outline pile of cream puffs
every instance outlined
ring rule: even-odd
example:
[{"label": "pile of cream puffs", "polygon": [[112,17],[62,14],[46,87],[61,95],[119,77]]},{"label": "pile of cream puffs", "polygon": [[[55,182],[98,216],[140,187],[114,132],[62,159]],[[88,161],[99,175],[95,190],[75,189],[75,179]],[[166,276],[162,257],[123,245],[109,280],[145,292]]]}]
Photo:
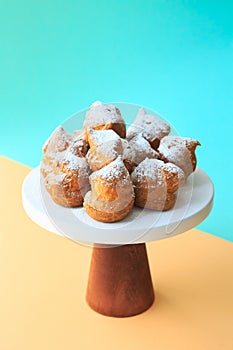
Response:
[{"label": "pile of cream puffs", "polygon": [[178,188],[184,184],[187,178],[196,168],[195,148],[201,144],[196,140],[189,138],[169,135],[171,128],[167,123],[158,117],[147,113],[144,108],[140,108],[134,121],[126,130],[126,123],[119,110],[116,106],[98,101],[92,104],[85,117],[82,130],[74,130],[73,134],[68,133],[61,125],[53,132],[43,147],[43,154],[40,168],[44,181],[44,186],[56,204],[68,207],[74,207],[83,206],[90,217],[96,220],[104,222],[115,222],[124,219],[135,205],[139,207],[159,211],[170,210],[176,202],[176,195]]}]

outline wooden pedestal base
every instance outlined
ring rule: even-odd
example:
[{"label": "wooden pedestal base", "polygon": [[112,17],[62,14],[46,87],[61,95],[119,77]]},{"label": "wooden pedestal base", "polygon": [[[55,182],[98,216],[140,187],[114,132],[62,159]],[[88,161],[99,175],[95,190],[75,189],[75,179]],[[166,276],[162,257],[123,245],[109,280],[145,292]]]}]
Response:
[{"label": "wooden pedestal base", "polygon": [[105,248],[94,247],[93,250],[86,296],[87,302],[91,308],[97,312],[107,316],[118,317],[127,317],[139,314],[145,311],[153,304],[154,298],[154,294],[145,244],[135,244],[112,247],[110,246]]}]

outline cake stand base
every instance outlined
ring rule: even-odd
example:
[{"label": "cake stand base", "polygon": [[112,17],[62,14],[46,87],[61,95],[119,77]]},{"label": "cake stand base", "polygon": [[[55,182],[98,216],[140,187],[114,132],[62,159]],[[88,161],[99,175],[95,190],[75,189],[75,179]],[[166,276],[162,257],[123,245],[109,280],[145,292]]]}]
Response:
[{"label": "cake stand base", "polygon": [[140,244],[133,244],[117,246],[108,246],[102,247],[94,246],[93,250],[86,296],[86,300],[89,306],[98,313],[108,316],[117,317],[127,317],[139,314],[147,310],[153,304],[154,298],[154,294],[149,265],[145,243]]}]

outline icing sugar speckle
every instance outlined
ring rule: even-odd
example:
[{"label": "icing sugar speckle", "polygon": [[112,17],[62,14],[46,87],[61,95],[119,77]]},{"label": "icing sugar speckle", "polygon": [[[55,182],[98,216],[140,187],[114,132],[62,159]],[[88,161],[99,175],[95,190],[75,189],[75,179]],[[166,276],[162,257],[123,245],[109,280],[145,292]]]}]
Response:
[{"label": "icing sugar speckle", "polygon": [[163,187],[165,184],[164,179],[164,175],[161,169],[161,165],[164,163],[162,161],[155,159],[151,159],[147,158],[139,164],[135,169],[131,175],[131,177],[133,181],[133,183],[141,183],[145,181],[150,183],[150,187]]},{"label": "icing sugar speckle", "polygon": [[165,122],[158,117],[148,114],[144,108],[140,108],[134,122],[129,128],[127,132],[127,138],[131,138],[138,134],[138,133],[142,133],[142,136],[151,142],[152,142],[156,139],[160,139],[169,134],[170,130],[170,126]]},{"label": "icing sugar speckle", "polygon": [[133,160],[135,164],[138,164],[146,158],[146,157],[151,158],[158,158],[158,153],[153,149],[152,148],[147,140],[143,137],[141,133],[140,133],[134,137],[130,140],[129,141],[130,146],[134,149],[134,158]]},{"label": "icing sugar speckle", "polygon": [[89,141],[90,143],[95,145],[96,146],[106,143],[113,140],[119,140],[120,138],[118,134],[111,129],[109,130],[96,130],[90,129],[89,132]]},{"label": "icing sugar speckle", "polygon": [[103,180],[106,184],[107,185],[112,185],[114,181],[118,181],[121,177],[122,183],[122,184],[127,183],[130,179],[129,173],[128,173],[127,169],[126,169],[121,156],[118,156],[118,158],[106,166],[99,170],[91,174],[91,180],[94,181],[98,178],[98,179]]},{"label": "icing sugar speckle", "polygon": [[73,136],[65,131],[63,127],[62,126],[58,126],[54,131],[52,134],[45,143],[42,148],[43,152],[45,153],[45,152],[49,155],[50,151],[52,153],[61,152],[68,148],[73,139]]},{"label": "icing sugar speckle", "polygon": [[117,109],[114,105],[108,104],[104,104],[98,101],[97,105],[96,103],[92,104],[91,108],[87,111],[86,116],[86,118],[84,122],[84,127],[87,128],[92,128],[99,125],[102,125],[110,123],[121,123],[125,124],[125,123],[118,108]]}]

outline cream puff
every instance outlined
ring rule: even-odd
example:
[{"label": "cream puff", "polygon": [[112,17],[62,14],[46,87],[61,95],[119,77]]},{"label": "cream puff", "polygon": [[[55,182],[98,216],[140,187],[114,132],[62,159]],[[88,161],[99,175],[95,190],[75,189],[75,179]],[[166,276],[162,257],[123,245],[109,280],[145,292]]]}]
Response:
[{"label": "cream puff", "polygon": [[164,121],[158,117],[153,115],[148,114],[144,108],[140,108],[137,115],[135,120],[132,124],[127,131],[127,139],[131,139],[134,137],[139,133],[141,133],[144,138],[149,142],[152,148],[156,150],[158,148],[160,141],[162,138],[170,133],[170,126]]},{"label": "cream puff", "polygon": [[100,100],[91,105],[90,109],[87,111],[86,116],[84,122],[84,129],[87,130],[91,129],[100,130],[106,130],[111,129],[115,131],[120,137],[125,138],[126,134],[126,125],[124,120],[121,115],[121,113],[119,109],[113,105],[109,104],[103,104]]},{"label": "cream puff", "polygon": [[181,168],[184,172],[187,178],[191,173],[195,171],[197,162],[195,152],[196,147],[201,144],[200,142],[191,138],[182,137],[178,136],[165,136],[161,141],[158,150],[160,157],[164,162],[170,162],[175,164]]},{"label": "cream puff", "polygon": [[90,176],[91,191],[86,194],[83,205],[89,216],[96,220],[104,222],[115,222],[123,219],[129,213],[133,206],[134,202],[134,192],[132,182],[129,174],[124,164],[121,155],[115,160],[100,170],[93,173]]},{"label": "cream puff", "polygon": [[135,191],[135,205],[143,208],[147,208],[160,211],[163,211],[171,209],[174,206],[176,199],[175,191],[184,183],[185,177],[184,172],[180,168],[173,164],[169,163],[165,164],[164,162],[157,159],[149,159],[147,158],[139,164],[135,169],[131,175],[131,176]]}]

